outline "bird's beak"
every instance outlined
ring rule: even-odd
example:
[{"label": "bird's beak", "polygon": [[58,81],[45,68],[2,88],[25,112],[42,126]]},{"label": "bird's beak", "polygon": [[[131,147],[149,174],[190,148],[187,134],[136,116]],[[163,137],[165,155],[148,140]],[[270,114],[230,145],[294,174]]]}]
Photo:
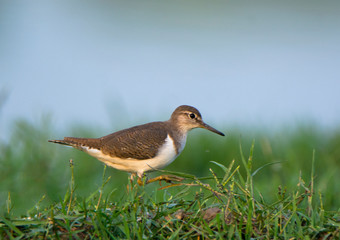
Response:
[{"label": "bird's beak", "polygon": [[203,122],[202,123],[201,127],[208,130],[213,132],[222,136],[225,136],[225,134],[221,132],[207,124]]}]

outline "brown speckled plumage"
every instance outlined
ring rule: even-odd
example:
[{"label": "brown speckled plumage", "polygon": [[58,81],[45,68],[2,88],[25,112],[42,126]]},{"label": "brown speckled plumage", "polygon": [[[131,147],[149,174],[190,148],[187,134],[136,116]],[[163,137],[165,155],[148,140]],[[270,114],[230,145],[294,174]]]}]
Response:
[{"label": "brown speckled plumage", "polygon": [[[155,157],[159,149],[164,143],[168,133],[174,139],[176,139],[177,132],[171,130],[169,126],[169,122],[153,122],[119,131],[100,138],[85,138],[65,137],[64,140],[49,140],[52,142],[72,146],[81,150],[80,147],[83,146],[100,150],[104,153],[113,157],[118,157],[124,159],[132,158],[140,160],[149,159]],[[180,146],[178,141],[174,141],[177,153]]]}]

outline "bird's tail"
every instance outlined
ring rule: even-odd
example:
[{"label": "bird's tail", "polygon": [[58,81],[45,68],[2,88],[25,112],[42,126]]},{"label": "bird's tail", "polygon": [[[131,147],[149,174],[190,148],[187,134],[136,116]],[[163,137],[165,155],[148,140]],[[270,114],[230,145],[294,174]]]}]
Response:
[{"label": "bird's tail", "polygon": [[100,141],[99,139],[91,138],[80,138],[70,137],[66,137],[62,140],[48,140],[48,142],[50,142],[64,145],[71,146],[77,148],[79,148],[85,146],[97,148],[100,146],[98,146]]}]

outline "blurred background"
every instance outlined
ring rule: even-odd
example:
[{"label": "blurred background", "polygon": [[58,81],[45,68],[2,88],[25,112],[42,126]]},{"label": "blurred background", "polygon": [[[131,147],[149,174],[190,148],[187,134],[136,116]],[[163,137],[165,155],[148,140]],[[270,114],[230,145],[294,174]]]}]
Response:
[{"label": "blurred background", "polygon": [[[180,157],[166,169],[187,172],[201,176],[209,174],[212,160],[228,165],[233,158],[240,165],[240,143],[247,156],[251,142],[255,139],[255,167],[274,161],[284,161],[264,169],[257,178],[259,192],[269,194],[279,185],[296,186],[300,170],[309,178],[313,148],[315,149],[319,189],[325,196],[327,206],[332,209],[339,204],[334,196],[339,195],[340,145],[339,125],[340,121],[340,13],[340,2],[335,0],[319,1],[235,1],[21,1],[0,1],[0,203],[4,205],[10,191],[17,212],[24,212],[45,194],[49,202],[64,196],[70,177],[68,159],[74,158],[78,192],[85,195],[101,186],[102,164],[80,152],[47,143],[47,139],[58,139],[66,136],[99,137],[120,129],[151,121],[167,120],[176,107],[183,104],[193,105],[200,110],[206,122],[227,134],[226,139],[198,129],[190,134],[186,148]],[[110,169],[107,173],[112,176],[111,188],[125,189],[117,183],[117,179],[127,180],[126,174]],[[268,186],[269,179],[273,186]]]}]

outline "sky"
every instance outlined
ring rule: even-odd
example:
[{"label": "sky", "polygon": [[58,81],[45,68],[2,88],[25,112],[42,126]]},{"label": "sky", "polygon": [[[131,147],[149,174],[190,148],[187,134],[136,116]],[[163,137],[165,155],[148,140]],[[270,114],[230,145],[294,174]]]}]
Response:
[{"label": "sky", "polygon": [[204,120],[217,128],[233,124],[261,126],[274,126],[312,121],[324,127],[338,127],[340,122],[340,1],[318,1],[312,0],[290,1],[192,1],[38,1],[13,1],[0,1],[0,130],[3,136],[10,133],[10,127],[14,120],[24,118],[37,123],[46,113],[51,115],[56,129],[64,129],[76,123],[113,130],[117,125],[125,127],[150,121],[167,120],[176,107],[183,104],[195,106],[201,111]]}]

